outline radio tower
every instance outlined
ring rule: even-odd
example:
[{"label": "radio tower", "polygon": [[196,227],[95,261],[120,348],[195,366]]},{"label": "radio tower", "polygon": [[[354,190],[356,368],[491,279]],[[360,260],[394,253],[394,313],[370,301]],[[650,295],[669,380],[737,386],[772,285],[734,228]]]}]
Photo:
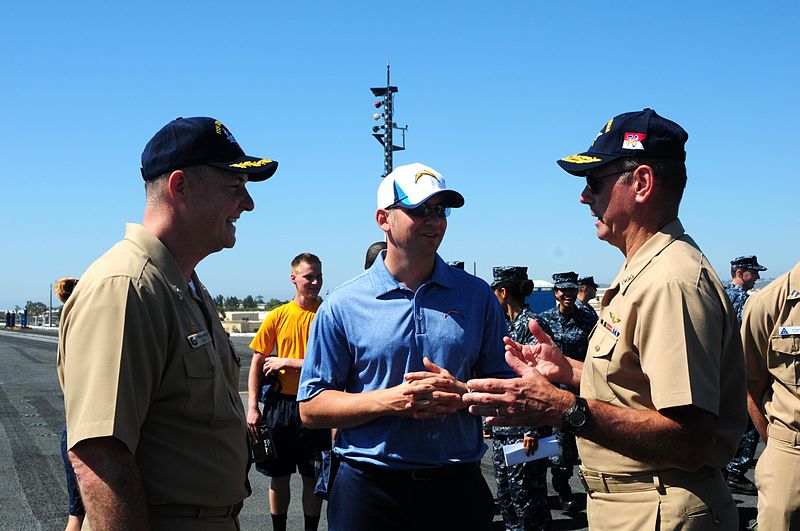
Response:
[{"label": "radio tower", "polygon": [[[382,97],[383,99],[374,102],[374,107],[379,109],[383,106],[383,112],[373,114],[373,120],[378,120],[383,119],[383,125],[372,127],[373,135],[382,145],[384,149],[384,172],[382,178],[389,174],[393,168],[393,152],[398,151],[405,150],[405,136],[408,126],[400,127],[393,121],[393,94],[398,92],[398,88],[390,84],[390,65],[387,60],[387,79],[385,87],[372,88],[370,89],[375,97]],[[402,146],[394,145],[393,140],[393,130],[396,129],[402,131]]]}]

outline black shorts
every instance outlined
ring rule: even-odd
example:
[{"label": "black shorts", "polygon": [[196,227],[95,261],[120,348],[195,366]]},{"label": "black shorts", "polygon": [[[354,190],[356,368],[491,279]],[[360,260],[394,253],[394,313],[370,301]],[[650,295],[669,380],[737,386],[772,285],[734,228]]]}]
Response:
[{"label": "black shorts", "polygon": [[276,459],[256,463],[256,470],[270,477],[278,477],[290,475],[297,471],[301,476],[314,477],[315,473],[314,462],[321,460],[320,451],[331,449],[331,429],[308,429],[303,427],[299,415],[299,406],[295,395],[279,394],[270,406],[266,407],[262,416],[264,421],[270,432],[276,453]]}]

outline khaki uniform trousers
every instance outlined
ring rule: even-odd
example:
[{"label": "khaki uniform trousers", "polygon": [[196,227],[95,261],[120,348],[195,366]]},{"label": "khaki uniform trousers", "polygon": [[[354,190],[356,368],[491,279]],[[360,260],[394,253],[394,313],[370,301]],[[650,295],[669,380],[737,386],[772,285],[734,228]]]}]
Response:
[{"label": "khaki uniform trousers", "polygon": [[759,531],[781,531],[800,530],[800,433],[771,423],[768,427],[768,442],[756,465],[755,480],[758,490],[758,523]]},{"label": "khaki uniform trousers", "polygon": [[730,492],[719,470],[706,467],[696,472],[672,470],[636,475],[607,475],[582,468],[580,474],[587,492],[587,511],[589,526],[593,531],[668,531],[672,530],[699,531],[738,531],[738,511]]}]

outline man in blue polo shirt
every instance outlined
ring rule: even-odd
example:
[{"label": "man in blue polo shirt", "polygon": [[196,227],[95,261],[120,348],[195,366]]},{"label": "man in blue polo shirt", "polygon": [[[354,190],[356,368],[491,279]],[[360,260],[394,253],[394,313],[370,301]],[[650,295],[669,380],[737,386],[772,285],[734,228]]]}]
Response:
[{"label": "man in blue polo shirt", "polygon": [[334,450],[341,461],[328,504],[328,525],[330,530],[488,529],[493,516],[492,496],[478,465],[485,452],[480,419],[467,414],[461,398],[467,387],[462,383],[474,375],[513,376],[504,360],[503,337],[507,330],[500,306],[489,286],[480,279],[446,264],[436,253],[445,233],[450,209],[464,206],[462,194],[447,188],[443,177],[433,169],[417,163],[399,167],[385,177],[379,186],[376,221],[386,235],[387,246],[370,269],[336,289],[320,307],[311,331],[298,394],[302,421],[307,427],[340,427]]}]

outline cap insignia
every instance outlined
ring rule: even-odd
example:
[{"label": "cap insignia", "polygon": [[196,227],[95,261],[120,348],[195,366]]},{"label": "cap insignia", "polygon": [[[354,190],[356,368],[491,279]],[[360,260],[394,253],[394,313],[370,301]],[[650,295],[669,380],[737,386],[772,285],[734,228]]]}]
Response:
[{"label": "cap insignia", "polygon": [[427,170],[425,170],[418,172],[415,176],[415,183],[419,181],[419,180],[422,176],[426,175],[430,176],[438,182],[439,182],[439,178],[431,172]]},{"label": "cap insignia", "polygon": [[642,142],[646,137],[647,135],[642,133],[634,132],[626,132],[624,135],[622,148],[625,149],[643,150],[645,149]]},{"label": "cap insignia", "polygon": [[602,162],[602,159],[584,155],[576,154],[561,159],[562,161],[567,162],[578,164],[585,164],[597,162]]}]

